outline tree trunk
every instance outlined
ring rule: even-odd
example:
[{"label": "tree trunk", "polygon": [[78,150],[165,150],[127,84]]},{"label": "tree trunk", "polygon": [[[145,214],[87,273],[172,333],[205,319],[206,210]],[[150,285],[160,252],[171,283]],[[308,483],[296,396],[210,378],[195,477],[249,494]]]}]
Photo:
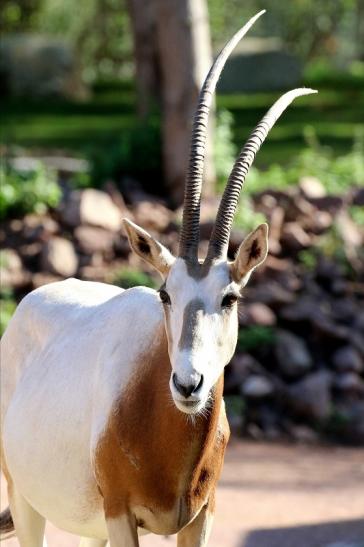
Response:
[{"label": "tree trunk", "polygon": [[146,118],[150,112],[152,102],[158,99],[158,73],[157,26],[157,13],[155,0],[128,0],[128,7],[131,20],[131,24],[133,36],[137,91],[138,99],[138,115],[142,118]]},{"label": "tree trunk", "polygon": [[[190,140],[193,116],[197,103],[198,93],[212,62],[211,47],[206,0],[147,0],[128,0],[134,33],[140,112],[144,114],[149,111],[150,97],[154,92],[153,83],[158,81],[162,112],[162,130],[164,173],[171,203],[178,207],[183,201],[185,176],[188,162]],[[212,120],[209,126],[209,133],[206,154],[204,185],[203,190],[205,194],[212,194],[215,176],[212,153],[212,133],[213,125]],[[158,65],[160,69],[160,78],[158,78]]]}]

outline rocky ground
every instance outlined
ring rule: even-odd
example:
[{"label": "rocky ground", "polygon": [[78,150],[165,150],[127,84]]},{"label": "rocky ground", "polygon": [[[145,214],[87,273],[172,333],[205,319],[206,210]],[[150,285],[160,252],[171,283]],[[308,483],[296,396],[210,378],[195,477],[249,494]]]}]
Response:
[{"label": "rocky ground", "polygon": [[[228,448],[226,460],[217,495],[216,517],[209,547],[364,547],[364,522],[363,518],[364,498],[364,449],[356,449],[294,445],[281,445],[244,442],[233,440]],[[48,525],[47,534],[49,547],[77,547],[77,539]],[[141,547],[174,547],[175,537],[165,538],[147,535],[141,539]],[[3,547],[18,547],[17,539],[5,541]],[[3,507],[6,503],[5,484],[2,480]]]},{"label": "rocky ground", "polygon": [[[353,189],[344,196],[328,196],[317,179],[303,179],[296,188],[285,191],[265,191],[253,197],[255,211],[265,216],[270,225],[270,254],[264,266],[257,271],[245,291],[240,307],[240,331],[236,355],[227,371],[225,388],[232,429],[258,439],[287,437],[312,442],[322,435],[347,443],[364,444],[364,292],[363,227],[353,221],[351,211],[363,213],[364,189]],[[30,290],[49,282],[71,276],[126,285],[145,283],[159,284],[152,271],[133,254],[121,229],[121,216],[127,216],[154,234],[176,254],[178,245],[178,226],[180,211],[172,212],[160,201],[146,195],[131,184],[130,189],[123,196],[110,184],[102,191],[93,189],[75,190],[66,189],[60,207],[46,215],[30,215],[4,222],[0,235],[2,247],[1,270],[2,288],[7,287],[18,300]],[[205,201],[202,211],[201,253],[206,247],[217,205],[215,200]],[[238,226],[232,231],[230,251],[231,257],[247,232]],[[140,277],[140,269],[149,276]]]}]

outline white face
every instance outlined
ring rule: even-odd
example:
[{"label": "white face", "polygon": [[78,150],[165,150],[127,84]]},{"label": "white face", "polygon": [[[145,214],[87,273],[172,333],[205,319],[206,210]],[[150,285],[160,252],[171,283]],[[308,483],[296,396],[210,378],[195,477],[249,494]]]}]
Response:
[{"label": "white face", "polygon": [[176,406],[185,413],[194,414],[202,410],[207,403],[212,389],[222,373],[225,366],[232,358],[236,346],[238,327],[237,302],[240,286],[231,279],[229,267],[225,261],[212,265],[205,276],[199,276],[188,270],[185,261],[178,257],[171,268],[165,283],[159,292],[164,308],[169,354],[172,367],[170,382],[170,388]]},{"label": "white face", "polygon": [[169,355],[172,367],[170,387],[174,402],[179,409],[188,414],[196,414],[205,407],[214,386],[221,375],[226,364],[231,360],[236,346],[238,327],[237,302],[241,290],[245,285],[254,269],[266,259],[268,247],[268,226],[264,223],[247,236],[240,246],[234,260],[229,264],[223,260],[203,265],[187,263],[182,258],[176,258],[161,244],[147,232],[130,221],[123,219],[132,249],[140,256],[159,271],[165,281],[159,292],[164,308]]}]

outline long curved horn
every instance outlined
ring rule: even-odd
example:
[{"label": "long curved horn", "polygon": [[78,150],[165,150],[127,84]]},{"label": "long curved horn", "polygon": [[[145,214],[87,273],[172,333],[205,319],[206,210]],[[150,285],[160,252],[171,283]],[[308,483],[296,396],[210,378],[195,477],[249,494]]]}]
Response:
[{"label": "long curved horn", "polygon": [[307,88],[300,88],[289,91],[279,98],[269,110],[253,131],[248,139],[235,163],[230,175],[220,203],[216,219],[210,240],[206,260],[210,261],[217,258],[225,258],[227,254],[230,232],[240,193],[245,179],[257,153],[272,127],[284,111],[295,98],[317,92],[318,91]]},{"label": "long curved horn", "polygon": [[198,104],[193,123],[188,171],[185,186],[183,216],[179,246],[179,256],[186,259],[193,261],[197,260],[199,237],[200,207],[204,160],[208,118],[213,96],[217,82],[227,59],[232,51],[256,21],[266,10],[262,10],[248,21],[232,38],[221,51],[212,66],[207,76],[199,95]]}]

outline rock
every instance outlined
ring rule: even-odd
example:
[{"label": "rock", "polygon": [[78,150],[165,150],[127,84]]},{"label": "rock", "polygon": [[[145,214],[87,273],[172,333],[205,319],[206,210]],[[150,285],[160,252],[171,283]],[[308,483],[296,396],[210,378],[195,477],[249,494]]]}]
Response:
[{"label": "rock", "polygon": [[[219,88],[222,93],[229,93],[276,90],[280,90],[283,88],[295,87],[301,80],[302,66],[298,59],[291,52],[287,52],[278,38],[246,38],[246,39],[238,45],[228,59],[219,84]],[[244,77],[248,74],[249,78]]]},{"label": "rock", "polygon": [[3,94],[14,96],[39,97],[53,97],[84,98],[86,91],[81,79],[80,72],[77,67],[77,61],[69,44],[61,40],[37,34],[10,34],[2,38],[0,46],[0,71],[3,77]]},{"label": "rock", "polygon": [[6,248],[1,251],[0,272],[1,288],[13,288],[18,289],[27,285],[30,283],[30,273],[23,268],[22,262],[17,252],[14,249]]},{"label": "rock", "polygon": [[236,354],[227,369],[226,374],[224,388],[226,393],[228,393],[237,389],[242,385],[248,376],[250,374],[254,371],[261,369],[261,365],[249,354],[244,353],[242,354]]},{"label": "rock", "polygon": [[353,198],[352,200],[352,204],[356,206],[364,206],[364,189],[363,187],[361,188],[357,188],[354,192]]},{"label": "rock", "polygon": [[78,257],[71,242],[66,239],[58,237],[55,237],[45,244],[42,251],[41,260],[42,268],[47,271],[63,277],[69,277],[76,274],[78,266]]},{"label": "rock", "polygon": [[308,247],[312,244],[312,239],[303,229],[298,223],[294,222],[289,222],[284,225],[281,238],[282,247],[291,251],[298,251]]},{"label": "rock", "polygon": [[331,408],[331,396],[330,392],[331,386],[331,375],[326,371],[318,371],[308,375],[300,381],[293,384],[288,387],[288,394],[290,405],[295,412],[301,416],[320,421],[324,420],[329,416]]},{"label": "rock", "polygon": [[334,380],[334,387],[341,391],[353,393],[364,394],[364,381],[360,378],[358,374],[354,372],[345,372],[340,374],[335,375]]},{"label": "rock", "polygon": [[266,397],[273,394],[274,390],[274,387],[271,381],[267,378],[263,376],[259,375],[250,375],[245,381],[242,386],[241,390],[243,395],[248,398],[261,398]]},{"label": "rock", "polygon": [[32,284],[34,289],[36,289],[44,285],[58,281],[62,280],[64,278],[63,277],[51,274],[52,273],[42,272],[37,272],[39,273],[35,273],[32,277]]},{"label": "rock", "polygon": [[[281,251],[281,247],[280,242],[283,225],[284,219],[284,208],[277,206],[271,212],[269,223],[269,252],[274,255],[278,255]],[[275,199],[270,196],[264,196],[267,198],[271,197],[272,200]]]},{"label": "rock", "polygon": [[328,211],[330,214],[335,215],[343,208],[344,204],[344,198],[340,196],[329,195],[319,198],[310,198],[310,202],[319,209],[324,211]]},{"label": "rock", "polygon": [[346,326],[335,324],[329,317],[322,315],[318,315],[312,319],[312,324],[316,333],[321,337],[335,340],[350,341],[350,329]]},{"label": "rock", "polygon": [[76,228],[74,234],[77,245],[81,252],[91,255],[98,252],[103,252],[112,250],[115,237],[115,233],[105,229],[92,226],[81,225]]},{"label": "rock", "polygon": [[59,226],[55,220],[48,216],[40,216],[31,214],[25,216],[23,220],[23,229],[22,231],[25,238],[29,241],[36,241],[40,240],[45,241],[55,234],[59,231]]},{"label": "rock", "polygon": [[307,321],[310,322],[319,315],[322,316],[324,306],[316,299],[309,294],[305,294],[300,297],[297,301],[292,304],[281,309],[280,313],[280,317],[288,321],[295,322],[303,322]]},{"label": "rock", "polygon": [[345,372],[350,371],[360,373],[364,370],[364,362],[361,356],[356,349],[351,346],[347,345],[342,347],[335,352],[332,359],[335,369],[340,372]]},{"label": "rock", "polygon": [[279,283],[272,281],[272,282],[259,285],[259,286],[252,288],[246,287],[245,292],[251,301],[257,301],[265,304],[271,308],[275,309],[287,304],[291,304],[295,299],[294,293],[283,288]]},{"label": "rock", "polygon": [[292,424],[292,425],[289,429],[289,433],[296,442],[307,444],[313,444],[318,442],[319,438],[318,434],[311,428],[305,425],[301,424],[300,425],[296,424]]},{"label": "rock", "polygon": [[303,176],[299,181],[299,187],[302,193],[308,198],[321,198],[326,196],[326,191],[323,185],[320,180],[315,177],[311,176]]},{"label": "rock", "polygon": [[283,374],[289,377],[295,377],[300,376],[307,372],[312,366],[312,358],[303,339],[288,331],[280,330],[277,333],[275,348],[275,353],[279,367]]},{"label": "rock", "polygon": [[89,188],[81,191],[73,191],[62,205],[60,209],[61,218],[63,222],[72,227],[76,227],[82,224],[96,226],[113,231],[118,231],[121,227],[121,215],[118,207],[113,202],[110,196],[106,193],[99,190]]},{"label": "rock", "polygon": [[154,201],[138,201],[133,208],[133,212],[135,217],[135,222],[148,230],[159,232],[164,232],[169,225],[172,219],[172,212],[160,202]]},{"label": "rock", "polygon": [[258,325],[271,326],[276,324],[276,316],[272,310],[266,305],[262,303],[253,303],[243,307],[243,312],[247,319],[248,323],[252,323]]}]

